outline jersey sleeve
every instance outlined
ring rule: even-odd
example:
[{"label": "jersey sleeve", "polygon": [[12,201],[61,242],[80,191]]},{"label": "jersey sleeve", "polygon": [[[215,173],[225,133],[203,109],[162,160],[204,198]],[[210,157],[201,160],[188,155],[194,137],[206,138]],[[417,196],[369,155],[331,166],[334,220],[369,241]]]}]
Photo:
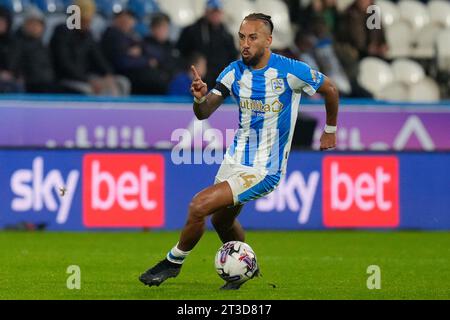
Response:
[{"label": "jersey sleeve", "polygon": [[325,80],[325,76],[320,72],[312,68],[304,62],[292,60],[292,65],[289,71],[288,82],[292,90],[299,92],[304,91],[310,96],[314,95],[321,86]]},{"label": "jersey sleeve", "polygon": [[232,84],[234,83],[235,79],[235,71],[233,63],[232,63],[222,71],[216,80],[216,86],[211,92],[217,95],[224,96],[222,97],[227,98],[231,93]]}]

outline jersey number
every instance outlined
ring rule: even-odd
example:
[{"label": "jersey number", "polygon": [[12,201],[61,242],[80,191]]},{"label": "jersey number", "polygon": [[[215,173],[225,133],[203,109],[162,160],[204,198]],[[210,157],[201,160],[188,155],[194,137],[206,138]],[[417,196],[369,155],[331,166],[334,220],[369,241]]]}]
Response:
[{"label": "jersey number", "polygon": [[247,175],[241,174],[240,176],[244,181],[244,185],[242,185],[246,188],[248,188],[252,186],[253,182],[256,178],[256,176],[254,175]]}]

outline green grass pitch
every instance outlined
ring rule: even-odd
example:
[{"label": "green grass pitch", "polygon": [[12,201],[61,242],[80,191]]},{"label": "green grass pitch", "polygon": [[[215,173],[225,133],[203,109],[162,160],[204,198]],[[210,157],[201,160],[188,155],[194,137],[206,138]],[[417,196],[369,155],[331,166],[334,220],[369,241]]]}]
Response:
[{"label": "green grass pitch", "polygon": [[[0,299],[219,299],[430,299],[450,299],[450,232],[387,232],[331,231],[272,232],[248,231],[246,240],[256,252],[263,276],[248,282],[238,291],[224,292],[217,289],[223,284],[214,268],[214,255],[221,244],[215,232],[207,232],[186,261],[178,278],[169,280],[159,287],[146,287],[138,281],[139,274],[161,259],[178,239],[178,232],[149,232],[58,233],[44,233],[0,232]],[[69,276],[66,272],[69,265],[78,265],[81,270],[81,290],[67,290],[66,281]],[[371,265],[378,265],[381,270],[381,290],[368,290],[366,283],[368,279],[367,268]]]}]

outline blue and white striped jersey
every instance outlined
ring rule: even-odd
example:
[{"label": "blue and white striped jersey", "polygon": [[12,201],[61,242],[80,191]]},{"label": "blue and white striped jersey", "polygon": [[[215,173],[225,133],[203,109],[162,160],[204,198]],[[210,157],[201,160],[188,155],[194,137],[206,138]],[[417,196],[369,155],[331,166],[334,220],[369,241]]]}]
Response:
[{"label": "blue and white striped jersey", "polygon": [[[239,107],[239,127],[232,143],[229,147],[225,156],[234,163],[238,163],[260,169],[263,174],[277,175],[285,173],[287,160],[289,154],[302,91],[312,96],[322,84],[325,78],[323,74],[310,68],[307,64],[272,53],[267,66],[261,69],[255,70],[247,66],[240,60],[233,62],[221,73],[217,79],[218,86],[227,90],[236,100]],[[221,91],[213,88],[212,93],[222,95]]]}]

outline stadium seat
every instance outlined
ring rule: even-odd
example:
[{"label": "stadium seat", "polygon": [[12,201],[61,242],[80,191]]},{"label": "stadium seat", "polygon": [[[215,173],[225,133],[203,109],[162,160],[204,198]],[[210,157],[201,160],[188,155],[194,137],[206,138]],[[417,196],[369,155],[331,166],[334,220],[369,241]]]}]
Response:
[{"label": "stadium seat", "polygon": [[387,42],[389,47],[388,56],[391,59],[402,57],[410,57],[412,53],[412,46],[413,36],[411,30],[411,28],[408,23],[401,21],[386,28],[386,34]]},{"label": "stadium seat", "polygon": [[396,81],[407,85],[411,85],[420,81],[425,77],[425,72],[421,65],[415,61],[408,59],[398,59],[393,61],[391,65],[392,70]]},{"label": "stadium seat", "polygon": [[428,3],[428,9],[430,17],[431,22],[438,25],[445,27],[450,27],[450,4],[448,1],[442,0],[433,0]]},{"label": "stadium seat", "polygon": [[383,26],[389,26],[399,21],[400,17],[397,6],[393,3],[389,1],[385,0],[376,0],[375,4],[380,7]]},{"label": "stadium seat", "polygon": [[206,1],[207,0],[192,0],[193,6],[194,11],[197,17],[199,17],[203,15],[205,11]]},{"label": "stadium seat", "polygon": [[138,20],[142,20],[154,13],[160,11],[160,9],[158,3],[154,0],[128,0],[128,3],[127,8],[133,12],[138,18]]},{"label": "stadium seat", "polygon": [[422,28],[430,22],[430,17],[426,5],[416,0],[402,0],[398,5],[398,7],[401,19],[408,22],[412,26],[414,31],[416,31]]},{"label": "stadium seat", "polygon": [[311,4],[312,0],[299,0],[300,6],[301,8],[305,8],[309,6]]},{"label": "stadium seat", "polygon": [[431,59],[435,57],[436,51],[435,45],[437,36],[442,28],[435,24],[429,24],[420,30],[414,40],[414,45],[412,51],[412,57],[419,59]]},{"label": "stadium seat", "polygon": [[31,3],[35,5],[37,7],[45,14],[49,14],[56,13],[65,12],[66,10],[65,4],[63,0],[31,0]]},{"label": "stadium seat", "polygon": [[194,5],[193,1],[189,0],[182,0],[184,1],[176,0],[160,0],[158,3],[161,10],[170,16],[172,22],[176,27],[182,28],[191,24],[195,22],[199,17],[194,9]]},{"label": "stadium seat", "polygon": [[91,28],[90,29],[93,37],[96,41],[100,41],[101,37],[103,33],[109,25],[109,20],[105,19],[102,15],[96,14],[91,24]]},{"label": "stadium seat", "polygon": [[402,83],[396,82],[393,83],[384,88],[376,94],[375,98],[379,100],[382,100],[394,102],[408,101],[409,97],[409,91],[408,86]]},{"label": "stadium seat", "polygon": [[237,32],[242,21],[244,17],[253,12],[255,12],[255,8],[254,3],[248,0],[228,0],[223,2],[224,8],[225,19],[225,23],[229,31],[233,36],[237,46],[239,41]]},{"label": "stadium seat", "polygon": [[126,8],[128,4],[128,0],[96,0],[97,12],[103,16],[103,17],[110,18],[116,13],[120,12]]},{"label": "stadium seat", "polygon": [[409,91],[409,101],[414,102],[440,102],[440,93],[438,84],[431,78],[427,77],[416,83],[410,86]]},{"label": "stadium seat", "polygon": [[372,57],[368,57],[360,61],[359,67],[359,72],[357,80],[360,85],[367,90],[373,94],[378,95],[381,91],[383,89],[389,85],[394,81],[394,76],[390,65],[386,62],[378,58]]},{"label": "stadium seat", "polygon": [[336,1],[336,3],[338,11],[342,12],[346,10],[354,1],[355,0],[338,0],[340,1]]},{"label": "stadium seat", "polygon": [[438,35],[436,41],[437,55],[438,69],[442,71],[450,72],[450,28],[449,28],[442,30]]},{"label": "stadium seat", "polygon": [[290,21],[289,12],[287,5],[283,1],[279,0],[258,0],[255,2],[255,6],[258,12],[263,12],[271,16],[275,27],[274,31],[272,47],[275,49],[284,49],[290,47],[292,43],[293,39],[293,33]]},{"label": "stadium seat", "polygon": [[59,25],[65,23],[67,18],[66,14],[62,13],[55,13],[57,14],[53,14],[46,17],[45,32],[44,30],[43,40],[44,44],[48,44],[50,41],[53,34],[55,28]]},{"label": "stadium seat", "polygon": [[0,6],[6,7],[7,8],[12,12],[16,14],[21,13],[25,10],[26,7],[30,5],[30,0],[0,0]]},{"label": "stadium seat", "polygon": [[135,24],[134,30],[139,36],[143,38],[149,35],[150,35],[150,30],[149,26],[150,24],[148,20],[150,19],[142,19],[144,20],[140,20],[136,21],[136,26]]}]

